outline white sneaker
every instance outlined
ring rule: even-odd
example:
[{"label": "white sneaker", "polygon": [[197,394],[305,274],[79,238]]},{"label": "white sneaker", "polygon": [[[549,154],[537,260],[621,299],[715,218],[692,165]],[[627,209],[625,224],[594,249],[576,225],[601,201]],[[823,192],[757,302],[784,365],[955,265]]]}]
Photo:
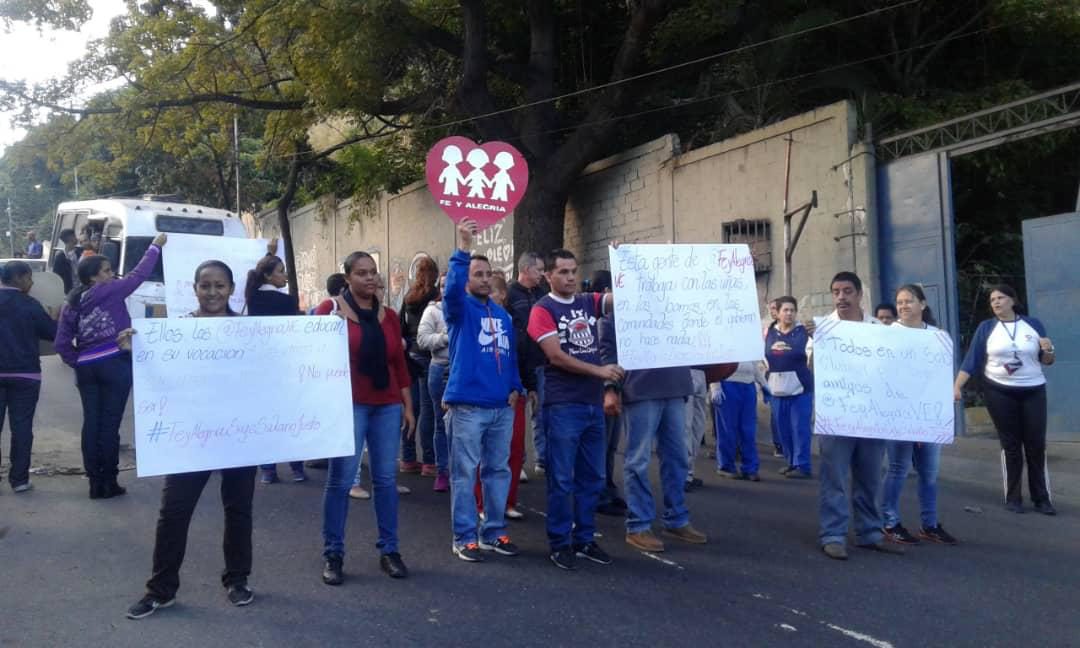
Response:
[{"label": "white sneaker", "polygon": [[513,520],[521,520],[525,518],[525,515],[515,507],[508,507],[505,512],[505,518]]},{"label": "white sneaker", "polygon": [[355,499],[359,499],[366,500],[371,498],[370,492],[360,486],[353,486],[349,492],[349,497]]},{"label": "white sneaker", "polygon": [[528,475],[525,469],[524,468],[520,471],[519,482],[522,483],[527,483],[529,480]]},{"label": "white sneaker", "polygon": [[404,495],[409,494],[412,492],[410,488],[402,484],[398,484],[396,487],[399,494]]},{"label": "white sneaker", "polygon": [[22,493],[27,492],[33,489],[33,486],[31,482],[28,481],[13,487],[13,492],[18,493]]}]

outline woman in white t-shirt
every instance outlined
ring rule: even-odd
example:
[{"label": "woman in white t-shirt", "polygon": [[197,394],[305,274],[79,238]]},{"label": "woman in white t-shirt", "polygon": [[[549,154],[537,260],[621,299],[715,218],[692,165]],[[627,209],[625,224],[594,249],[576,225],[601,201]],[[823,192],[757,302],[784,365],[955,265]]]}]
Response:
[{"label": "woman in white t-shirt", "polygon": [[[888,441],[886,445],[888,468],[882,490],[882,513],[885,538],[900,544],[918,544],[920,539],[945,544],[956,544],[956,539],[944,530],[937,517],[937,479],[940,461],[941,444],[906,441]],[[938,330],[921,286],[909,284],[897,289],[895,298],[898,317],[890,326]],[[917,535],[913,535],[901,524],[899,512],[899,498],[908,472],[913,464],[918,474],[921,527]]]},{"label": "woman in white t-shirt", "polygon": [[1056,514],[1051,499],[1046,461],[1046,402],[1045,379],[1041,366],[1054,364],[1055,350],[1040,321],[1022,314],[1016,293],[1012,287],[1002,284],[993,287],[990,292],[990,306],[995,316],[980,323],[954,384],[954,397],[960,401],[962,388],[973,375],[981,376],[986,407],[997,430],[1002,448],[1005,482],[1006,509],[1019,513],[1024,513],[1020,480],[1026,455],[1030,496],[1036,511],[1049,515]]}]

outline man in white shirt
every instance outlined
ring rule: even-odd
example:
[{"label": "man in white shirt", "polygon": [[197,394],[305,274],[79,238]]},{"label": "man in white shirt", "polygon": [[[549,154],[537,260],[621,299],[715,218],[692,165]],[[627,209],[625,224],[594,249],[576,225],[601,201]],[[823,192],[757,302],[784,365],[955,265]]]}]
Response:
[{"label": "man in white shirt", "polygon": [[[824,553],[832,559],[847,560],[846,540],[849,523],[849,496],[854,519],[855,542],[858,547],[893,554],[903,554],[901,547],[884,542],[882,528],[882,518],[878,503],[881,481],[881,469],[885,446],[885,440],[853,437],[821,435],[819,439],[821,457],[819,503],[819,539]],[[845,271],[837,274],[832,280],[830,287],[835,310],[827,319],[881,324],[878,320],[865,314],[861,306],[862,282],[855,273]]]}]

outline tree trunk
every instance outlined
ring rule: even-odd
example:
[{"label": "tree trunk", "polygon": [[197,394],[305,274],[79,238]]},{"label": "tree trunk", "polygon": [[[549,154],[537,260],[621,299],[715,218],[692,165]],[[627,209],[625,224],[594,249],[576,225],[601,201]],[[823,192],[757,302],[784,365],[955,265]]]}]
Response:
[{"label": "tree trunk", "polygon": [[298,188],[300,170],[303,165],[301,157],[296,155],[291,161],[285,189],[277,204],[278,224],[281,238],[285,252],[285,263],[288,275],[289,294],[298,297],[297,268],[296,268],[289,212]]},{"label": "tree trunk", "polygon": [[534,177],[523,198],[514,212],[514,249],[516,257],[529,250],[544,255],[554,249],[563,247],[563,242],[566,204],[569,196],[569,188],[553,190],[545,185],[542,177]]}]

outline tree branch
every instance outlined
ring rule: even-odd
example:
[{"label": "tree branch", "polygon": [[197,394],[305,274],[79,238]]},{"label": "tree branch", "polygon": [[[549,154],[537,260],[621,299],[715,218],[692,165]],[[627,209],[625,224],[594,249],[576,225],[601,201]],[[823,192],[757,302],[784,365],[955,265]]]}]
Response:
[{"label": "tree branch", "polygon": [[[479,115],[495,112],[497,108],[489,90],[487,79],[488,65],[488,55],[486,47],[486,18],[482,0],[460,0],[464,25],[465,37],[463,56],[463,74],[458,94],[459,100],[470,114]],[[515,139],[513,128],[505,115],[498,115],[477,120],[476,125],[482,136],[489,140],[504,140]]]}]

